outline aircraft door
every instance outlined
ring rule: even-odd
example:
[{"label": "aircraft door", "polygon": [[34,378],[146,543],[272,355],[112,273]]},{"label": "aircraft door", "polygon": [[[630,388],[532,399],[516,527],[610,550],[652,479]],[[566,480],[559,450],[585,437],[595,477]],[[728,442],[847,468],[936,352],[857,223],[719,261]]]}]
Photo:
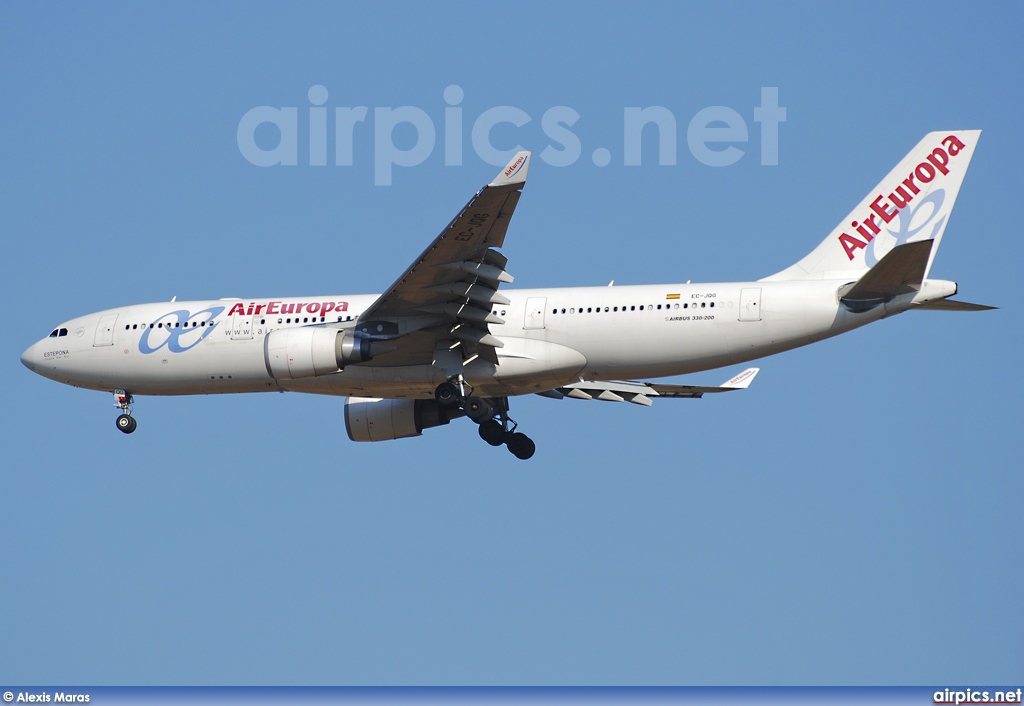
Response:
[{"label": "aircraft door", "polygon": [[253,338],[253,315],[237,314],[231,317],[231,340],[247,340]]},{"label": "aircraft door", "polygon": [[545,328],[545,319],[546,297],[527,297],[524,321],[524,329],[541,329]]},{"label": "aircraft door", "polygon": [[739,321],[759,321],[761,318],[761,288],[741,288],[739,315]]},{"label": "aircraft door", "polygon": [[94,346],[109,346],[113,345],[113,338],[114,328],[118,315],[116,314],[108,314],[101,317],[97,326],[94,339]]}]

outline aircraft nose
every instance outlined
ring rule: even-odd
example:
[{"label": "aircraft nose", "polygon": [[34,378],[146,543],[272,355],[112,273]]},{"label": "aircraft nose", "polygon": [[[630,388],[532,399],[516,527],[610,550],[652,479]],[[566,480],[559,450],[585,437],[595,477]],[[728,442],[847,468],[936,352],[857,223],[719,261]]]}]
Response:
[{"label": "aircraft nose", "polygon": [[36,348],[36,344],[34,344],[24,351],[21,356],[21,363],[30,370],[35,372]]}]

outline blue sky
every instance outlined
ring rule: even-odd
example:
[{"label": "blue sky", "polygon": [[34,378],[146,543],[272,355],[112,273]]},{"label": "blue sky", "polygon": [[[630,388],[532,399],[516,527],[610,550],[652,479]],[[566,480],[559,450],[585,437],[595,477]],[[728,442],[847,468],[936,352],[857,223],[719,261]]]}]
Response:
[{"label": "blue sky", "polygon": [[[1018,4],[869,3],[846,7],[793,4],[333,4],[5,4],[0,11],[0,111],[5,157],[0,171],[5,317],[0,536],[0,682],[69,684],[934,684],[1019,682],[1024,679],[1020,380],[1019,223],[1022,7]],[[345,438],[341,399],[281,394],[137,399],[138,433],[118,434],[109,395],[59,386],[22,368],[19,353],[62,320],[123,304],[178,299],[380,292],[496,171],[472,146],[471,125],[499,105],[517,108],[531,121],[492,130],[494,148],[560,149],[541,120],[552,107],[572,108],[581,156],[562,167],[536,159],[503,250],[521,287],[756,279],[782,269],[809,252],[927,131],[978,128],[984,131],[931,273],[960,282],[960,298],[1003,307],[981,314],[907,313],[845,336],[765,360],[750,391],[651,407],[526,398],[513,400],[513,413],[540,448],[528,464],[482,444],[467,421],[398,442],[356,445]],[[436,143],[417,166],[394,167],[390,186],[376,185],[376,109],[418,107],[436,129]],[[255,166],[239,149],[238,123],[258,106],[297,109],[297,165]],[[353,131],[352,166],[335,165],[333,122],[326,166],[310,165],[310,88],[322,85],[327,109],[367,106],[368,118]],[[692,117],[714,105],[736,112],[749,131],[732,166],[708,167],[687,146]],[[624,166],[623,122],[627,107],[663,106],[677,120],[675,164],[658,165],[658,146],[645,135],[641,166]],[[754,117],[764,87],[776,87],[787,118],[779,127],[777,166],[761,164],[762,135]],[[462,164],[446,166],[445,89],[462,89]],[[391,134],[396,149],[414,150],[418,133],[406,124]],[[738,371],[732,368],[685,379],[715,385]],[[275,134],[264,125],[252,139],[269,150]]]}]

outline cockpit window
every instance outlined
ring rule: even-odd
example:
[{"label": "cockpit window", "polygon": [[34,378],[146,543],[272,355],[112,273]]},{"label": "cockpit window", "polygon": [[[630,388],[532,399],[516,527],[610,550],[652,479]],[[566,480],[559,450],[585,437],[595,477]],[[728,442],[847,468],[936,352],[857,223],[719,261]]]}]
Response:
[{"label": "cockpit window", "polygon": [[59,337],[63,337],[68,335],[68,329],[66,328],[60,328],[58,334]]},{"label": "cockpit window", "polygon": [[58,335],[59,329],[54,329],[49,335],[48,337],[57,337]]},{"label": "cockpit window", "polygon": [[58,328],[50,332],[48,336],[52,338],[55,337],[62,337],[68,335],[68,328]]}]

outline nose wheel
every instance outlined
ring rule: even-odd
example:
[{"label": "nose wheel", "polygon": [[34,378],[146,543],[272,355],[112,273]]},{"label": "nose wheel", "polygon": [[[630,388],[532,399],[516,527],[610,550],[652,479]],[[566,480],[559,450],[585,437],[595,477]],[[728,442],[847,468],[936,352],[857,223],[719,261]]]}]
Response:
[{"label": "nose wheel", "polygon": [[465,411],[467,416],[478,425],[478,434],[486,443],[494,447],[505,445],[511,454],[522,460],[530,459],[536,452],[536,444],[526,434],[516,431],[518,426],[508,415],[508,398],[483,398],[472,395],[472,389],[462,380],[442,382],[435,390],[435,400],[445,406],[457,406]]},{"label": "nose wheel", "polygon": [[137,427],[137,422],[131,415],[133,398],[132,395],[124,390],[115,390],[113,394],[115,399],[114,406],[120,409],[123,412],[116,418],[116,425],[119,430],[125,434],[129,434],[135,431]]}]

